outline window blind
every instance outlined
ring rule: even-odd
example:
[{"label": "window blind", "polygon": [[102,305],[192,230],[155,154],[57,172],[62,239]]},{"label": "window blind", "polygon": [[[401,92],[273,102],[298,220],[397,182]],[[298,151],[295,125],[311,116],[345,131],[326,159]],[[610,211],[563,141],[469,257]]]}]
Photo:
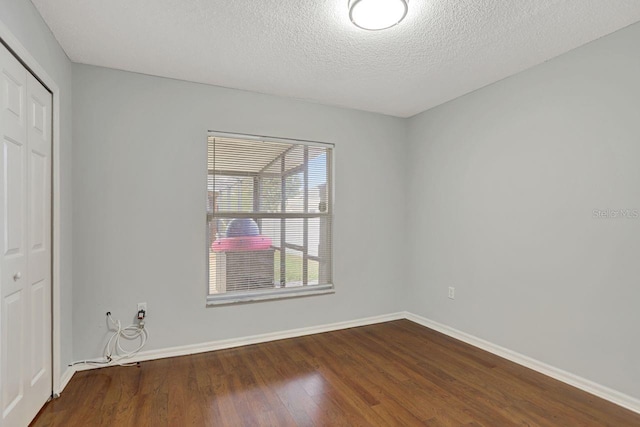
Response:
[{"label": "window blind", "polygon": [[287,142],[208,136],[207,220],[208,230],[208,285],[209,301],[239,301],[266,297],[294,295],[332,289],[332,152],[331,145],[313,145],[297,141]]}]

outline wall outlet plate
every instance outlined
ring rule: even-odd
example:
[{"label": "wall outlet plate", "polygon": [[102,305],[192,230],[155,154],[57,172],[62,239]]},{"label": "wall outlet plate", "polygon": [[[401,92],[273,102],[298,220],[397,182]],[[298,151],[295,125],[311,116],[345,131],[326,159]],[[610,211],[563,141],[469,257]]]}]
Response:
[{"label": "wall outlet plate", "polygon": [[455,288],[453,287],[449,287],[448,290],[448,298],[453,299],[455,299]]},{"label": "wall outlet plate", "polygon": [[137,309],[136,313],[137,313],[141,310],[144,310],[146,315],[147,311],[147,304],[146,302],[142,302],[137,304]]}]

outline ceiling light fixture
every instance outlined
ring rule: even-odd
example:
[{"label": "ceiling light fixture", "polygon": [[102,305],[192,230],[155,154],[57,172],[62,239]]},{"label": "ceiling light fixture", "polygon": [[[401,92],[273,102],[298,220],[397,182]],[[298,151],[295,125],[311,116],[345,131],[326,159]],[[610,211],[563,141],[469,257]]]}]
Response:
[{"label": "ceiling light fixture", "polygon": [[408,0],[349,0],[349,16],[354,25],[365,30],[379,30],[386,29],[398,24],[406,16],[408,9]]}]

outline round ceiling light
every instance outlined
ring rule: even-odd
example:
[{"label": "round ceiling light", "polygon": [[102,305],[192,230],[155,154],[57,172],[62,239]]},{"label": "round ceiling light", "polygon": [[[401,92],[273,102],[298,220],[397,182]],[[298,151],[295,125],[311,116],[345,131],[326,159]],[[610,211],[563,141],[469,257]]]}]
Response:
[{"label": "round ceiling light", "polygon": [[349,16],[354,25],[366,30],[380,30],[392,27],[402,21],[406,15],[408,10],[408,0],[349,0]]}]

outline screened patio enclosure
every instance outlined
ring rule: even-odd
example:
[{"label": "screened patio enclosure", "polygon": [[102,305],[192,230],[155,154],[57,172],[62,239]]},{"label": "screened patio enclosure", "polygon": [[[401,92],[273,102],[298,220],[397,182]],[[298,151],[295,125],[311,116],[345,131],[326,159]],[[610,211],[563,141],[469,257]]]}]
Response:
[{"label": "screened patio enclosure", "polygon": [[208,203],[207,210],[209,295],[276,290],[284,288],[312,287],[331,283],[331,148],[301,143],[263,141],[208,136]]}]

